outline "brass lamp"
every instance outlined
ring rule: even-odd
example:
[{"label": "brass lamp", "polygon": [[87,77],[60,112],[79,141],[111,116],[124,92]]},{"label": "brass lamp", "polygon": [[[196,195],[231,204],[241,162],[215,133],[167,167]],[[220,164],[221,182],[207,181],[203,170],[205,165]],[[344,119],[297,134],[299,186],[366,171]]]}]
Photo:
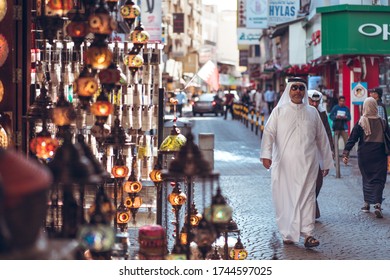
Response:
[{"label": "brass lamp", "polygon": [[130,221],[130,213],[129,209],[125,206],[123,202],[121,202],[117,209],[116,216],[116,222],[118,226],[121,230],[123,232],[126,230],[128,222]]}]

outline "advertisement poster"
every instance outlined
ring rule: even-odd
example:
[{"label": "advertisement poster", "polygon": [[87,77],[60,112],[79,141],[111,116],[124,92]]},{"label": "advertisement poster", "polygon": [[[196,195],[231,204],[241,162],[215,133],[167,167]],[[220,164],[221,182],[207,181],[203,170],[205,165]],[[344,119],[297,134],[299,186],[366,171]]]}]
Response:
[{"label": "advertisement poster", "polygon": [[272,26],[286,22],[288,22],[297,18],[298,12],[299,12],[300,0],[268,0],[268,26]]},{"label": "advertisement poster", "polygon": [[153,42],[157,43],[162,41],[162,29],[161,25],[162,21],[162,5],[160,0],[148,0],[146,1],[141,1],[141,21],[145,30],[149,33],[150,37],[149,42]]},{"label": "advertisement poster", "polygon": [[263,29],[268,27],[267,22],[267,0],[246,0],[246,27],[249,28]]},{"label": "advertisement poster", "polygon": [[351,91],[351,96],[352,104],[358,105],[362,105],[365,99],[367,98],[368,94],[367,87],[367,83],[365,82],[354,82],[356,83],[352,83],[351,87],[352,93]]}]

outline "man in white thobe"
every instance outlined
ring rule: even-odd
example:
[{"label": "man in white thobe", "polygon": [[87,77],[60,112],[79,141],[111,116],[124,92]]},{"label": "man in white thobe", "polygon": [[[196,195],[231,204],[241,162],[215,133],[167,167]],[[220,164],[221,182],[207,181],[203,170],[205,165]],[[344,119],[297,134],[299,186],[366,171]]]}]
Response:
[{"label": "man in white thobe", "polygon": [[271,169],[272,192],[278,228],[285,244],[299,242],[300,236],[305,238],[304,243],[305,247],[314,247],[319,245],[319,241],[313,237],[316,209],[315,205],[316,197],[315,188],[319,163],[325,177],[333,166],[332,153],[323,124],[315,108],[309,105],[305,81],[299,78],[291,78],[278,104],[272,112],[266,124],[262,140],[260,158],[265,168]]}]

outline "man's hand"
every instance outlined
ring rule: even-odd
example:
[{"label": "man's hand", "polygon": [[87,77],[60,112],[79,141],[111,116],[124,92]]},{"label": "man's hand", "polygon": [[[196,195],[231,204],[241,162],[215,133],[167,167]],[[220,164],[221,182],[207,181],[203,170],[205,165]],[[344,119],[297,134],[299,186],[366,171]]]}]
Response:
[{"label": "man's hand", "polygon": [[271,159],[264,158],[260,159],[262,160],[263,166],[267,169],[269,169],[271,167],[272,161]]},{"label": "man's hand", "polygon": [[322,170],[322,176],[325,177],[328,175],[329,171],[329,169],[324,169],[326,170]]},{"label": "man's hand", "polygon": [[350,159],[346,156],[344,156],[343,159],[344,164],[347,165],[349,160]]}]

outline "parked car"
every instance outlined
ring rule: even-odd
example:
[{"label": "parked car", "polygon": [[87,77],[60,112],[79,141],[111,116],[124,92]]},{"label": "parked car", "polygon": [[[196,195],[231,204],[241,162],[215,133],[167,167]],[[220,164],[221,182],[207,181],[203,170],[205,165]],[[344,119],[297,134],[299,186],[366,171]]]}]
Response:
[{"label": "parked car", "polygon": [[223,100],[213,93],[206,93],[202,94],[193,100],[192,101],[192,108],[193,116],[195,116],[198,114],[202,117],[204,113],[212,113],[218,116],[218,114],[223,115],[224,111],[223,102]]}]

